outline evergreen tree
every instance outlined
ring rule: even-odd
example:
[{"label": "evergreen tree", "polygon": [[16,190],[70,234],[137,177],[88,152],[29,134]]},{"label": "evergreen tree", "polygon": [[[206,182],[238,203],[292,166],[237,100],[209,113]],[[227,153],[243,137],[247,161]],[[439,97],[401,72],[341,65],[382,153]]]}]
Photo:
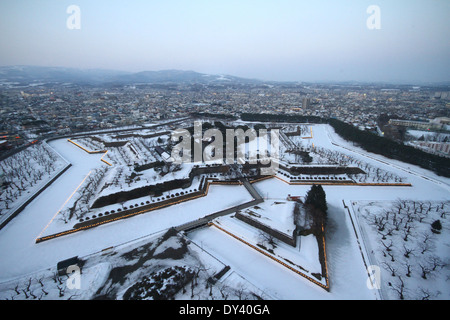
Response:
[{"label": "evergreen tree", "polygon": [[308,192],[306,196],[305,204],[309,204],[326,214],[327,210],[326,195],[321,185],[316,185],[314,184]]},{"label": "evergreen tree", "polygon": [[306,212],[311,219],[311,230],[318,238],[322,237],[327,220],[327,215],[326,213],[327,209],[326,198],[325,193],[321,185],[313,185],[307,193],[305,201],[305,206]]},{"label": "evergreen tree", "polygon": [[442,230],[442,226],[440,220],[438,220],[434,221],[431,225],[433,234],[434,233],[438,233],[439,235],[441,228]]}]

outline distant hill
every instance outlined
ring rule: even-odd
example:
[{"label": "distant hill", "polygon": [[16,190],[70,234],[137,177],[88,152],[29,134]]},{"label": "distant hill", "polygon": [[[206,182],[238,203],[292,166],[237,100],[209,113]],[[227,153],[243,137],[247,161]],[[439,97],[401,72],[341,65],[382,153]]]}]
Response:
[{"label": "distant hill", "polygon": [[[180,84],[231,85],[238,84],[251,85],[276,86],[280,85],[286,87],[296,87],[301,83],[297,81],[265,81],[254,79],[250,79],[227,75],[215,75],[199,73],[194,71],[172,70],[132,72],[127,72],[114,70],[92,69],[82,69],[59,67],[25,66],[0,66],[0,87],[16,87],[50,83],[64,83],[98,85],[122,85],[145,84]],[[383,88],[393,88],[406,90],[410,90],[414,84],[408,83],[403,84],[397,83],[369,82],[345,81],[339,82],[317,82],[313,83],[305,82],[300,82],[304,85],[309,85],[322,86],[328,89],[330,85],[345,89],[353,89],[362,88],[366,86],[371,86],[378,89]],[[450,82],[446,81],[437,83],[425,83],[419,84],[422,91],[428,89],[443,91],[449,91]]]},{"label": "distant hill", "polygon": [[204,74],[192,71],[168,70],[164,70],[160,71],[147,71],[135,73],[118,77],[117,80],[121,81],[137,83],[203,83],[205,84],[217,82],[229,82],[252,83],[258,83],[263,81],[242,78],[226,75],[214,75]]},{"label": "distant hill", "polygon": [[146,71],[134,73],[128,72],[110,70],[90,69],[79,69],[59,67],[19,66],[5,66],[0,68],[0,83],[10,82],[21,84],[44,83],[52,82],[65,83],[104,84],[110,83],[121,84],[127,84],[146,83],[150,84],[177,83],[201,83],[205,84],[222,83],[251,83],[256,84],[264,82],[258,80],[248,79],[225,75],[214,75],[204,74],[192,71],[171,70],[153,71]]},{"label": "distant hill", "polygon": [[122,76],[128,74],[125,72],[106,70],[98,70],[94,69],[88,70],[84,70],[71,68],[55,67],[25,66],[9,66],[5,67],[0,67],[0,81],[4,82],[6,81],[23,83],[34,82],[87,82],[92,83],[108,81],[113,78]]}]

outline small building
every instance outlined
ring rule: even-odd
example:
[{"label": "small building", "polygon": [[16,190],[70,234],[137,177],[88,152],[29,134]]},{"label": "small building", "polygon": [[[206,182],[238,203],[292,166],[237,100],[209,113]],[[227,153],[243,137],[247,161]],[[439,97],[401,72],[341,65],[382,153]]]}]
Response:
[{"label": "small building", "polygon": [[165,163],[172,163],[174,161],[172,157],[161,147],[156,145],[155,150],[161,157]]},{"label": "small building", "polygon": [[389,122],[390,125],[405,127],[420,129],[425,130],[439,129],[443,126],[442,125],[428,121],[422,121],[408,120],[390,119]]},{"label": "small building", "polygon": [[302,196],[292,196],[289,194],[288,193],[287,200],[288,201],[298,201],[302,202],[301,197]]}]

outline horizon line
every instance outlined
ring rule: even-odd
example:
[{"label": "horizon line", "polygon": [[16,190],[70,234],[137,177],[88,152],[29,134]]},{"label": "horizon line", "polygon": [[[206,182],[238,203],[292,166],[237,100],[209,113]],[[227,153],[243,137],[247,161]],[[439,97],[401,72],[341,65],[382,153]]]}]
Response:
[{"label": "horizon line", "polygon": [[165,69],[153,70],[143,69],[139,71],[134,71],[119,69],[96,67],[73,67],[67,66],[33,65],[23,64],[5,65],[1,64],[0,68],[28,67],[45,68],[70,69],[80,71],[96,71],[115,72],[119,72],[131,75],[147,72],[167,72],[171,71],[186,72],[192,72],[200,75],[215,76],[226,76],[248,80],[257,81],[265,83],[281,83],[314,84],[349,84],[378,85],[382,84],[391,85],[421,86],[428,85],[450,85],[450,80],[430,81],[421,81],[413,80],[409,81],[405,80],[334,80],[327,79],[317,80],[265,80],[258,78],[242,76],[237,76],[225,73],[205,73],[190,69]]}]

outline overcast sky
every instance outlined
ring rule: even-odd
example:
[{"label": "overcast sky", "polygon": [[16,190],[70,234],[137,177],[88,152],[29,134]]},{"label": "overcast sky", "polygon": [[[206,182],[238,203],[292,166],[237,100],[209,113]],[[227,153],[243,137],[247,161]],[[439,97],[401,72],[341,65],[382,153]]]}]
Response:
[{"label": "overcast sky", "polygon": [[[29,65],[111,69],[129,71],[176,69],[215,74],[225,74],[265,80],[316,81],[387,81],[391,82],[434,81],[450,81],[450,0],[308,0],[135,0],[0,0],[0,65]],[[69,5],[77,5],[80,10],[80,29],[69,29],[67,25]],[[380,29],[368,29],[367,20],[372,16],[366,10],[371,4],[380,7]]]}]

